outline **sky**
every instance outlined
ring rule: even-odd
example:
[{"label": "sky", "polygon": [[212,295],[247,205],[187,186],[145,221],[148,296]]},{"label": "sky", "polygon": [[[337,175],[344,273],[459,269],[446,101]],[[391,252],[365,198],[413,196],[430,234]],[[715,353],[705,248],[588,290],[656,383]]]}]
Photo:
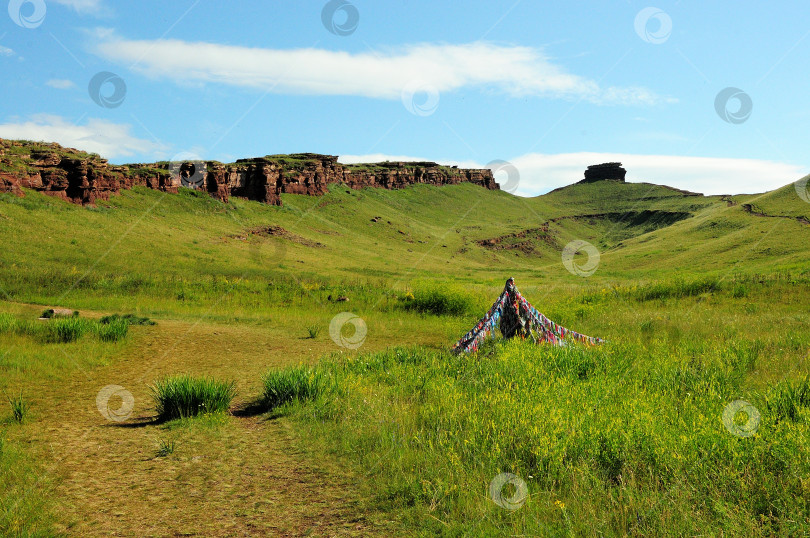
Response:
[{"label": "sky", "polygon": [[268,154],[310,152],[338,155],[344,163],[390,160],[428,160],[471,167],[489,167],[510,192],[531,197],[580,180],[587,165],[610,161],[623,162],[629,181],[647,181],[710,194],[759,193],[792,183],[810,172],[806,135],[810,109],[806,78],[810,70],[810,8],[804,1],[693,2],[678,0],[544,2],[532,0],[445,2],[360,0],[218,1],[6,0],[7,12],[0,11],[0,137],[51,141],[99,154],[117,164],[173,159],[212,159],[225,162]]}]

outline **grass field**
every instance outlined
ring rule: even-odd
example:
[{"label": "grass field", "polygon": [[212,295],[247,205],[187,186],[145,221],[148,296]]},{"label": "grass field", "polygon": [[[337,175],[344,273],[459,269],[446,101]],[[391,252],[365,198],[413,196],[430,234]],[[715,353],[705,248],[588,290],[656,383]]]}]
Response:
[{"label": "grass field", "polygon": [[[335,186],[325,197],[284,195],[281,209],[236,199],[225,205],[191,190],[173,196],[136,187],[95,208],[81,208],[30,191],[23,199],[0,194],[0,383],[0,535],[403,535],[805,535],[810,527],[810,245],[809,207],[791,186],[758,196],[696,197],[658,185],[605,183],[571,186],[530,200],[469,185],[354,191]],[[488,344],[477,355],[456,357],[447,351],[495,299],[511,275],[528,301],[561,325],[608,340],[601,348],[536,347],[521,341]],[[156,393],[189,402],[177,419],[161,415]],[[560,255],[572,240],[588,241],[599,255],[576,253],[566,263]],[[78,310],[78,319],[37,320],[48,306]],[[126,321],[100,322],[111,313],[149,319],[156,325]],[[214,382],[195,391],[190,378]]]}]

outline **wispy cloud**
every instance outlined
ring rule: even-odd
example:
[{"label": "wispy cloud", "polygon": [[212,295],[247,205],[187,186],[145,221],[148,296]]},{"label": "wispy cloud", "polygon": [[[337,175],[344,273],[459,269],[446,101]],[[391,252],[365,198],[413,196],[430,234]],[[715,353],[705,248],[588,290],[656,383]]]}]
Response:
[{"label": "wispy cloud", "polygon": [[62,89],[62,90],[74,88],[76,86],[71,80],[63,79],[51,79],[46,82],[47,86],[58,89]]},{"label": "wispy cloud", "polygon": [[[711,158],[669,155],[644,155],[582,152],[561,154],[527,154],[509,159],[518,171],[520,178],[516,194],[523,196],[535,196],[582,180],[587,166],[604,162],[621,161],[627,170],[627,181],[655,183],[706,194],[726,194],[759,193],[775,189],[797,180],[810,172],[806,167],[785,163],[753,159]],[[484,167],[483,163],[379,154],[340,156],[340,162],[349,163],[390,161],[413,161],[436,160],[441,163],[466,167]]]},{"label": "wispy cloud", "polygon": [[62,145],[96,153],[108,159],[113,159],[147,155],[158,158],[163,155],[166,148],[160,144],[131,135],[131,126],[127,124],[117,124],[103,119],[91,118],[81,125],[76,125],[59,116],[39,114],[33,116],[27,121],[16,123],[11,122],[0,124],[0,137],[10,139],[19,139],[52,142],[56,142]]},{"label": "wispy cloud", "polygon": [[176,40],[130,40],[118,37],[109,30],[102,29],[97,32],[96,52],[106,59],[135,66],[135,70],[151,77],[170,79],[178,83],[217,83],[291,94],[350,95],[384,99],[400,99],[404,89],[415,82],[438,92],[450,92],[472,87],[491,89],[515,97],[532,96],[550,98],[581,99],[598,104],[633,104],[650,105],[674,100],[642,87],[602,87],[593,80],[569,73],[564,67],[556,64],[540,49],[522,46],[505,46],[482,42],[456,45],[444,44],[418,44],[360,53],[353,53],[312,48],[288,50],[246,47]]},{"label": "wispy cloud", "polygon": [[73,9],[77,12],[81,14],[101,15],[106,14],[108,8],[104,4],[103,0],[53,0],[59,4],[64,5]]},{"label": "wispy cloud", "polygon": [[0,45],[0,56],[3,56],[10,57],[15,55],[15,52],[10,48]]}]

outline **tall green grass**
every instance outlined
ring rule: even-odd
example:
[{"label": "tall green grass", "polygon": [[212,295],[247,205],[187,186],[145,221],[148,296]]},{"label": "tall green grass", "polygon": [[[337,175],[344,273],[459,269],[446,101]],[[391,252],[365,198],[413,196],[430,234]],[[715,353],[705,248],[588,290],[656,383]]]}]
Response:
[{"label": "tall green grass", "polygon": [[196,416],[202,414],[224,413],[228,411],[231,403],[236,394],[235,381],[219,381],[212,378],[197,378],[183,374],[159,379],[150,387],[155,405],[158,420],[163,421]]},{"label": "tall green grass", "polygon": [[294,401],[303,401],[315,399],[327,388],[326,377],[323,372],[308,366],[300,366],[271,371],[265,374],[262,379],[263,391],[261,398],[261,406],[268,410],[272,410],[284,404]]},{"label": "tall green grass", "polygon": [[0,536],[16,537],[21,536],[51,536],[55,534],[53,524],[56,519],[52,495],[54,487],[53,479],[37,462],[26,449],[28,442],[22,443],[9,439],[9,431],[0,430]]},{"label": "tall green grass", "polygon": [[77,317],[56,317],[43,324],[44,330],[44,336],[47,341],[58,343],[65,343],[72,342],[77,340],[86,333],[93,331],[95,323],[89,320]]},{"label": "tall green grass", "polygon": [[[424,348],[399,348],[365,355],[337,357],[323,362],[316,370],[333,377],[338,388],[315,398],[317,405],[292,407],[293,417],[323,449],[349,459],[367,479],[368,494],[379,507],[399,512],[405,521],[426,534],[471,535],[695,535],[710,530],[728,535],[796,535],[810,527],[810,423],[806,420],[782,420],[762,393],[744,389],[744,376],[756,366],[761,347],[755,343],[718,343],[684,340],[675,347],[655,339],[646,345],[610,343],[597,348],[537,346],[516,340],[496,345],[485,354],[458,356]],[[516,511],[504,510],[489,499],[487,488],[495,476],[505,472],[517,474],[527,485],[530,500]],[[723,420],[725,407],[739,398],[749,401],[762,415],[752,437],[737,436]],[[797,408],[797,416],[807,417],[802,386],[792,386],[770,400],[783,409]]]},{"label": "tall green grass", "polygon": [[403,297],[403,304],[406,309],[437,315],[453,315],[458,316],[468,314],[482,314],[478,311],[484,304],[479,297],[473,295],[461,285],[457,284],[427,280],[416,280],[412,285],[413,291]]},{"label": "tall green grass", "polygon": [[22,391],[17,397],[10,397],[6,396],[12,411],[12,417],[15,422],[22,424],[26,419],[30,410],[30,404],[23,396]]},{"label": "tall green grass", "polygon": [[113,342],[123,340],[128,334],[130,323],[127,319],[121,318],[107,320],[106,323],[100,322],[95,325],[95,331],[101,341],[108,342]]},{"label": "tall green grass", "polygon": [[92,335],[104,342],[116,342],[127,337],[129,326],[128,320],[123,319],[111,319],[104,323],[75,316],[71,317],[53,317],[45,321],[20,319],[10,314],[2,313],[0,317],[0,334],[9,333],[31,337],[46,343],[69,343],[74,342],[86,335]]},{"label": "tall green grass", "polygon": [[777,421],[786,419],[794,422],[801,420],[803,409],[806,416],[810,417],[806,412],[810,407],[810,376],[803,379],[796,382],[784,381],[773,387],[767,398],[766,403],[767,409],[775,416]]}]

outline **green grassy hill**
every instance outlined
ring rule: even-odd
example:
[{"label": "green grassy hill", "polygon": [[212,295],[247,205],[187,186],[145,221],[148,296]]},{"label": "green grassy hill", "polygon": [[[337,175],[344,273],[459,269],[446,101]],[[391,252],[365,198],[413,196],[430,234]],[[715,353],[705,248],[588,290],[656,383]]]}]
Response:
[{"label": "green grassy hill", "polygon": [[225,205],[189,189],[173,196],[137,187],[93,208],[80,208],[30,191],[23,199],[4,194],[0,199],[0,231],[7,245],[18,246],[0,251],[0,276],[8,296],[28,301],[64,293],[78,280],[83,296],[97,288],[107,293],[145,286],[161,286],[178,277],[192,281],[214,276],[252,278],[284,277],[299,280],[333,281],[379,279],[398,286],[415,277],[448,278],[499,287],[507,274],[523,282],[583,282],[564,268],[559,255],[566,244],[575,239],[587,240],[600,250],[601,262],[591,281],[627,277],[650,278],[688,271],[716,274],[755,272],[779,268],[804,271],[810,245],[805,239],[810,227],[796,218],[766,217],[746,209],[748,203],[763,211],[792,216],[810,214],[791,185],[767,194],[727,201],[648,184],[599,182],[572,185],[530,200],[469,185],[437,187],[419,185],[403,190],[364,189],[360,192],[335,186],[323,197],[285,195],[282,208],[236,199]]}]

